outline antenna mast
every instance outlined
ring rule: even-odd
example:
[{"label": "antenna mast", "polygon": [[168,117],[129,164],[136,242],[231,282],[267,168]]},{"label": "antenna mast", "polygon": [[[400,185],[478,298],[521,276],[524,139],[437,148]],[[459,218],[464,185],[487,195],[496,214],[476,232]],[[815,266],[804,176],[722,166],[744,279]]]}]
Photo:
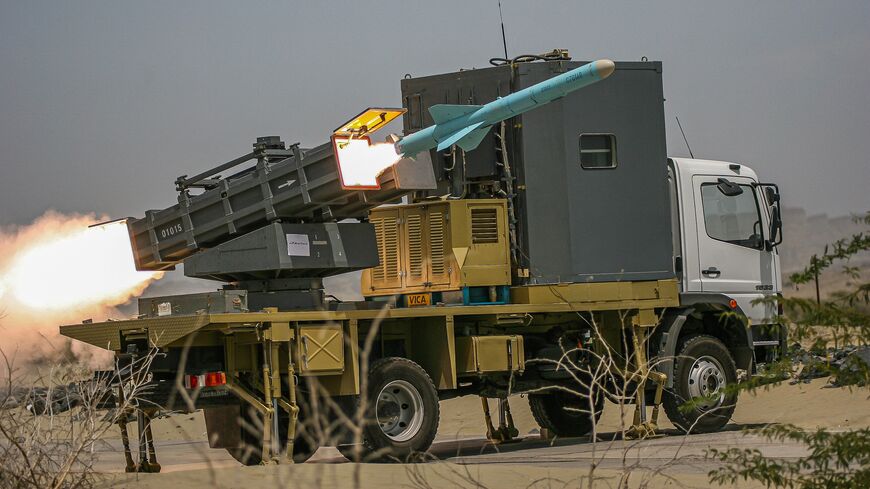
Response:
[{"label": "antenna mast", "polygon": [[679,119],[676,115],[676,120],[677,122],[685,143],[689,152],[691,158],[694,159],[694,156],[686,136],[684,132]]},{"label": "antenna mast", "polygon": [[508,59],[508,53],[506,45],[506,40],[505,31],[502,13],[501,2],[502,1],[498,0],[498,5],[501,27],[502,38],[503,42],[504,54],[505,59]]}]

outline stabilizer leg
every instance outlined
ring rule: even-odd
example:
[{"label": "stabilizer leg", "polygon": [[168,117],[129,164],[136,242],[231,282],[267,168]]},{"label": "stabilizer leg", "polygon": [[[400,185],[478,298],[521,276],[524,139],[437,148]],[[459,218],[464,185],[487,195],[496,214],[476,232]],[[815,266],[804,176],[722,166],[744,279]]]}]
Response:
[{"label": "stabilizer leg", "polygon": [[493,424],[487,397],[481,396],[482,407],[484,412],[486,427],[486,436],[489,441],[495,444],[514,442],[519,441],[517,437],[519,433],[514,424],[510,408],[508,398],[498,398],[499,420],[499,425],[496,429]]},{"label": "stabilizer leg", "polygon": [[129,435],[127,427],[128,422],[127,420],[128,412],[122,412],[118,414],[117,422],[119,426],[123,445],[126,464],[125,471],[129,473],[136,472],[138,471],[138,467],[133,459],[130,444]]},{"label": "stabilizer leg", "polygon": [[499,398],[499,411],[500,423],[499,430],[503,443],[520,441],[517,438],[519,434],[518,429],[515,427],[510,409],[509,400],[506,398]]},{"label": "stabilizer leg", "polygon": [[139,442],[139,460],[135,471],[139,472],[154,473],[160,472],[161,467],[156,460],[156,451],[154,447],[153,436],[151,429],[151,416],[144,411],[137,409],[137,419]]},{"label": "stabilizer leg", "polygon": [[487,397],[480,397],[484,414],[486,429],[486,436],[488,440],[495,442],[496,440],[496,430],[493,425]]},{"label": "stabilizer leg", "polygon": [[151,424],[153,416],[157,412],[151,411],[147,412],[143,411],[139,411],[144,418],[144,439],[147,446],[147,459],[144,461],[140,461],[140,472],[160,473],[161,468],[160,464],[157,461],[156,452]]},{"label": "stabilizer leg", "polygon": [[[655,327],[658,322],[654,312],[650,310],[642,310],[633,318],[632,329],[632,338],[635,360],[635,371],[630,378],[638,383],[637,392],[635,396],[636,404],[633,422],[632,426],[628,428],[624,434],[624,438],[635,439],[644,439],[659,436],[656,432],[658,428],[657,424],[663,388],[666,378],[664,374],[650,370],[649,363],[646,353],[646,331]],[[647,420],[646,415],[647,402],[645,392],[645,383],[651,379],[657,384],[651,420]]]},{"label": "stabilizer leg", "polygon": [[137,462],[138,471],[144,471],[143,467],[147,462],[147,446],[145,436],[145,424],[144,413],[140,410],[136,409],[137,420],[138,442],[138,464]]},{"label": "stabilizer leg", "polygon": [[[286,462],[293,463],[294,442],[296,435],[299,410],[296,392],[297,386],[296,375],[292,360],[289,360],[287,364],[288,401],[282,404],[282,407],[288,412],[289,418],[287,429],[287,441],[284,455]],[[293,356],[288,351],[288,360]]]}]

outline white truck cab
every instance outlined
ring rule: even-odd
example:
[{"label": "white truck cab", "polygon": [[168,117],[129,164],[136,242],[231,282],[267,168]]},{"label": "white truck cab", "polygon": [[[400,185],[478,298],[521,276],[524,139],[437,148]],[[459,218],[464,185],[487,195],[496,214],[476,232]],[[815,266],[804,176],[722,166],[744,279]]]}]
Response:
[{"label": "white truck cab", "polygon": [[779,207],[779,194],[776,185],[760,182],[754,170],[744,165],[719,161],[677,158],[671,158],[669,162],[676,271],[681,281],[681,292],[687,295],[698,294],[720,294],[736,301],[737,309],[748,318],[750,325],[767,324],[777,313],[776,306],[770,303],[755,304],[756,299],[782,293],[779,255],[776,247],[781,240],[781,221]]},{"label": "white truck cab", "polygon": [[666,375],[666,390],[663,404],[670,420],[683,431],[706,432],[719,430],[731,418],[737,399],[736,391],[702,402],[688,413],[679,406],[690,399],[701,399],[738,380],[740,370],[749,376],[757,372],[759,365],[777,360],[785,349],[786,333],[784,327],[777,323],[779,300],[758,301],[781,294],[780,262],[777,247],[782,238],[779,190],[775,184],[760,182],[755,172],[745,165],[711,160],[672,158],[667,161],[675,272],[680,281],[680,308],[665,314],[657,342],[658,370]]}]

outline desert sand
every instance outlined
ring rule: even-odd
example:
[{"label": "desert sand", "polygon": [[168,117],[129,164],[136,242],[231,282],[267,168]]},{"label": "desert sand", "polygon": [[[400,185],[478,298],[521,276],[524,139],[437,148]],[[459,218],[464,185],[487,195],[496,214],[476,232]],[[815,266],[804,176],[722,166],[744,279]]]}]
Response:
[{"label": "desert sand", "polygon": [[[542,488],[590,487],[588,478],[593,461],[598,464],[593,487],[709,487],[705,473],[715,466],[703,459],[704,448],[736,446],[758,448],[771,456],[794,457],[804,453],[800,446],[771,443],[754,436],[746,436],[739,430],[771,423],[790,423],[808,429],[822,427],[834,430],[844,430],[870,426],[870,393],[865,389],[825,388],[826,379],[818,379],[806,384],[782,385],[742,395],[731,424],[722,433],[684,437],[676,433],[663,415],[660,424],[665,437],[638,442],[623,441],[615,435],[621,425],[619,406],[608,403],[598,427],[602,441],[592,444],[588,439],[540,441],[526,399],[516,396],[511,401],[515,423],[526,440],[519,444],[482,450],[483,424],[479,400],[475,396],[442,401],[441,425],[436,443],[441,461],[409,465],[347,463],[333,448],[322,448],[311,462],[299,465],[243,467],[231,461],[219,450],[198,449],[190,458],[202,458],[200,463],[173,465],[180,460],[162,458],[164,472],[160,474],[106,474],[105,486],[164,489],[170,487],[322,487],[338,488],[431,487],[538,487]],[[155,425],[155,437],[159,442],[181,444],[186,440],[205,440],[205,428],[201,412],[159,420]],[[458,440],[472,449],[452,452]],[[626,421],[633,414],[629,405],[625,410]],[[750,483],[743,483],[738,487],[761,487]]]}]

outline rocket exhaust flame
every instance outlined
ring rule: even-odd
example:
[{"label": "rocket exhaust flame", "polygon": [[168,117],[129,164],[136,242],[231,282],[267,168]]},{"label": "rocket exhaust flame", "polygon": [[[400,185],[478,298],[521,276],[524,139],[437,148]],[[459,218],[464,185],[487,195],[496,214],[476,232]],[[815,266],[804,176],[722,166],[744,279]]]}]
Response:
[{"label": "rocket exhaust flame", "polygon": [[386,169],[398,162],[402,157],[396,153],[394,145],[390,143],[379,143],[371,144],[368,137],[354,138],[340,137],[336,134],[333,138],[333,144],[343,189],[379,189],[378,176]]},{"label": "rocket exhaust flame", "polygon": [[87,226],[100,221],[94,216],[68,216],[49,212],[30,225],[12,229],[0,230],[0,348],[9,353],[16,350],[31,357],[50,356],[66,346],[58,337],[57,326],[62,323],[77,322],[88,316],[101,320],[118,313],[115,307],[142,293],[149,284],[162,276],[162,272],[139,272],[135,268],[125,222],[116,221],[93,227]]}]

